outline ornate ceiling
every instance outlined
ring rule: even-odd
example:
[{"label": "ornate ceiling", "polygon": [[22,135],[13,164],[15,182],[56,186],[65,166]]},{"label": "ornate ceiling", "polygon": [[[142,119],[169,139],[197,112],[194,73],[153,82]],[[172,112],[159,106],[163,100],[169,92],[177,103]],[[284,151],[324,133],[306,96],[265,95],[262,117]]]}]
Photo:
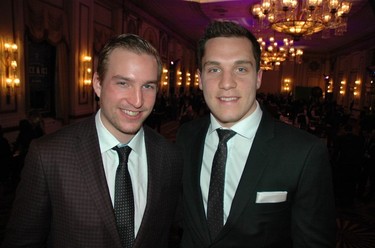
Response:
[{"label": "ornate ceiling", "polygon": [[[261,0],[201,0],[200,2],[189,0],[129,0],[140,8],[154,16],[158,20],[185,38],[195,43],[202,34],[205,26],[212,20],[233,20],[252,30],[256,21],[252,16],[250,12],[252,6]],[[352,2],[352,8],[349,14],[348,23],[348,31],[342,36],[332,36],[326,40],[321,38],[322,34],[320,32],[311,36],[307,39],[303,38],[299,41],[295,42],[295,46],[303,48],[305,52],[324,53],[335,51],[349,46],[356,45],[357,40],[374,38],[375,34],[375,0],[348,0]],[[270,28],[266,35],[275,34]],[[265,30],[262,34],[266,34]],[[279,36],[277,32],[275,36]]]}]

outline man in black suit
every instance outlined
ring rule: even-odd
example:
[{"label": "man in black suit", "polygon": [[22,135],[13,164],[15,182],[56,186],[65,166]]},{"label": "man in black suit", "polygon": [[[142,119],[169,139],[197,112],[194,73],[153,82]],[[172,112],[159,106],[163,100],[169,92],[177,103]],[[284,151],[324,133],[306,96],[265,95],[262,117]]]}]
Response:
[{"label": "man in black suit", "polygon": [[[248,30],[232,22],[213,22],[207,29],[198,46],[199,72],[199,86],[203,91],[205,100],[211,112],[210,116],[187,123],[180,128],[177,137],[177,143],[183,150],[184,165],[183,184],[183,231],[181,248],[191,248],[210,247],[214,248],[241,247],[251,248],[270,247],[281,248],[296,247],[335,247],[335,211],[329,157],[325,144],[311,134],[275,120],[263,110],[256,99],[256,92],[261,85],[262,71],[260,67],[260,48],[256,39]],[[209,207],[213,198],[210,185],[212,176],[214,155],[219,141],[217,129],[229,129],[235,131],[235,135],[227,142],[227,155],[225,173],[222,213],[211,219],[211,212],[218,211],[219,204]],[[217,226],[211,224],[215,218],[221,218],[219,232],[214,231]]]},{"label": "man in black suit", "polygon": [[[177,203],[180,196],[182,165],[181,155],[175,146],[143,123],[152,111],[155,102],[162,66],[158,53],[147,41],[135,35],[125,34],[114,38],[106,44],[99,56],[97,70],[93,78],[93,87],[100,100],[100,110],[93,116],[33,142],[29,150],[2,247],[96,247],[100,248],[109,247],[114,248],[127,247],[168,247],[169,235]],[[119,164],[119,157],[114,149],[121,146],[129,146],[131,150],[128,161],[134,204],[134,228],[128,228],[135,231],[128,243],[121,238],[123,234],[116,221],[122,216],[116,212],[117,187],[116,171]]]}]

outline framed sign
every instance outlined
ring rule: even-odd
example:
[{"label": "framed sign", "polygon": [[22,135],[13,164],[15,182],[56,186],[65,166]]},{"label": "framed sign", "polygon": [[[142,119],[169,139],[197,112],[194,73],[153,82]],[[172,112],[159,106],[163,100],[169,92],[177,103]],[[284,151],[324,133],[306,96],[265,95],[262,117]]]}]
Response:
[{"label": "framed sign", "polygon": [[56,48],[52,45],[45,41],[40,42],[36,42],[29,38],[27,40],[26,79],[26,90],[28,98],[27,101],[27,105],[28,109],[37,109],[44,115],[51,116],[55,116],[55,72],[56,52]]}]

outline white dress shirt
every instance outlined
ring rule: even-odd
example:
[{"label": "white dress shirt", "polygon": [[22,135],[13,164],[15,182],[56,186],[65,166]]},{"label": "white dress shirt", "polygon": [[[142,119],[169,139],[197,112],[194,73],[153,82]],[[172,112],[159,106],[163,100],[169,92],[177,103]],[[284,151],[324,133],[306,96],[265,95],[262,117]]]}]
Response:
[{"label": "white dress shirt", "polygon": [[[257,101],[257,106],[255,111],[251,115],[232,126],[231,130],[235,131],[236,135],[231,138],[227,143],[228,150],[225,174],[224,199],[224,223],[226,223],[230,211],[231,205],[241,177],[257,130],[262,116],[262,111]],[[207,205],[211,171],[214,154],[215,154],[219,141],[216,129],[222,128],[216,119],[215,119],[211,113],[210,120],[211,118],[211,124],[208,130],[205,140],[203,159],[201,170],[200,181],[201,190],[205,211],[207,215]]]},{"label": "white dress shirt", "polygon": [[[136,235],[141,224],[147,201],[147,186],[148,182],[147,163],[147,157],[144,139],[144,131],[142,127],[128,144],[132,149],[128,159],[128,165],[129,173],[131,177],[134,199],[135,218],[134,221],[135,235]],[[117,152],[111,149],[116,145],[120,145],[120,143],[104,126],[100,117],[100,109],[95,116],[96,127],[98,134],[100,149],[102,157],[104,169],[112,203],[114,206],[114,199],[115,181],[116,171],[119,164],[119,160]]]}]

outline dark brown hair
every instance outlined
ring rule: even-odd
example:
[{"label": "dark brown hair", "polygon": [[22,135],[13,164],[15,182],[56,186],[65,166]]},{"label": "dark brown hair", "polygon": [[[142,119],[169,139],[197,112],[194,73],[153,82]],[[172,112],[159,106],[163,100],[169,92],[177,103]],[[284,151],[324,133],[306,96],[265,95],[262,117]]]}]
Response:
[{"label": "dark brown hair", "polygon": [[227,21],[214,21],[207,27],[203,36],[198,43],[198,67],[201,72],[202,70],[202,59],[204,55],[205,51],[205,45],[208,40],[213,38],[222,37],[244,37],[250,40],[252,44],[253,52],[256,63],[256,70],[258,71],[260,68],[260,59],[261,53],[260,46],[256,38],[250,31],[238,24],[233,22]]},{"label": "dark brown hair", "polygon": [[162,63],[158,51],[146,40],[136,35],[132,34],[121,34],[109,40],[104,46],[99,55],[98,62],[97,72],[101,82],[103,80],[108,68],[108,58],[112,51],[117,48],[122,48],[138,54],[147,54],[152,56],[156,59],[158,66],[158,82],[161,78],[162,68]]}]

